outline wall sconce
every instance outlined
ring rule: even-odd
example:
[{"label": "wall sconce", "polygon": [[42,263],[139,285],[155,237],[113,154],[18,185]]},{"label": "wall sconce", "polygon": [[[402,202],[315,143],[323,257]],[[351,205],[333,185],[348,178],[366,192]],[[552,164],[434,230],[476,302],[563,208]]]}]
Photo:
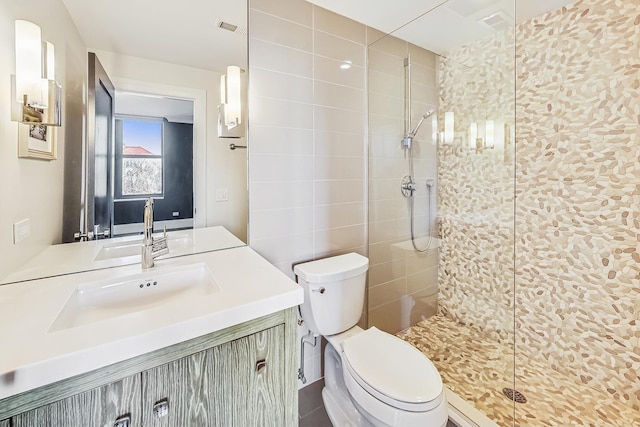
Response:
[{"label": "wall sconce", "polygon": [[445,112],[444,125],[444,142],[449,144],[454,141],[454,112]]},{"label": "wall sconce", "polygon": [[40,27],[28,21],[15,20],[15,29],[16,74],[11,76],[12,94],[12,121],[28,124],[37,124],[51,126],[61,126],[61,87],[55,82],[55,57],[53,43],[42,41]]},{"label": "wall sconce", "polygon": [[240,138],[244,136],[244,127],[240,126],[242,123],[242,85],[241,74],[245,71],[237,66],[227,66],[227,75],[222,75],[220,81],[220,103],[218,107],[218,138]]},{"label": "wall sconce", "polygon": [[508,128],[507,125],[500,122],[497,123],[493,120],[487,120],[484,125],[484,129],[478,127],[478,123],[471,123],[469,130],[469,149],[479,152],[485,149],[504,149],[506,128],[508,132]]},{"label": "wall sconce", "polygon": [[242,91],[241,84],[241,79],[240,75],[243,71],[237,66],[227,66],[227,74],[221,76],[221,102],[224,106],[224,122],[228,129],[234,128],[242,123],[242,106],[241,95]]}]

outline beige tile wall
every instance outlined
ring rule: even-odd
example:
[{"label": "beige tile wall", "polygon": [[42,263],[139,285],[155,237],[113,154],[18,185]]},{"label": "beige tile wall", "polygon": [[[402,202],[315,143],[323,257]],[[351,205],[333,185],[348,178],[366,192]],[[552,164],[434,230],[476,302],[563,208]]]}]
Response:
[{"label": "beige tile wall", "polygon": [[[369,254],[371,265],[369,273],[369,324],[392,333],[402,330],[435,313],[437,302],[437,273],[438,253],[436,248],[423,253],[415,252],[410,240],[410,210],[408,200],[399,192],[402,176],[409,174],[409,157],[400,144],[404,134],[405,71],[404,59],[411,54],[412,98],[412,128],[424,113],[437,105],[436,76],[436,55],[401,40],[369,29],[369,39],[377,40],[368,47],[369,128]],[[428,120],[420,129],[413,146],[415,178],[419,186],[414,202],[415,236],[424,237],[429,231],[428,196],[426,185],[426,178],[436,178],[436,145],[432,135],[432,121]],[[436,234],[435,219],[436,197],[434,189],[431,200],[432,235]],[[425,247],[423,238],[418,247]],[[432,243],[435,248],[437,240]]]},{"label": "beige tile wall", "polygon": [[[294,278],[292,267],[296,263],[352,251],[366,255],[365,124],[365,59],[366,31],[365,26],[317,7],[303,0],[251,0],[249,21],[250,95],[249,123],[250,201],[249,227],[250,245],[289,276]],[[309,384],[321,377],[321,353],[319,344],[315,349],[307,347],[305,351],[305,375]],[[340,68],[346,61],[350,61],[351,69]],[[299,327],[300,337],[307,332],[306,327]]]}]

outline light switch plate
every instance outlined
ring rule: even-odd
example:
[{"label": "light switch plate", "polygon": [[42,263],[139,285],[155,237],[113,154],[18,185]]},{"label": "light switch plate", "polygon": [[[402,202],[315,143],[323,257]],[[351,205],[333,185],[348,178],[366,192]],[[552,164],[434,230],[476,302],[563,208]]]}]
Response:
[{"label": "light switch plate", "polygon": [[228,189],[217,189],[216,192],[216,202],[219,202],[228,201]]}]

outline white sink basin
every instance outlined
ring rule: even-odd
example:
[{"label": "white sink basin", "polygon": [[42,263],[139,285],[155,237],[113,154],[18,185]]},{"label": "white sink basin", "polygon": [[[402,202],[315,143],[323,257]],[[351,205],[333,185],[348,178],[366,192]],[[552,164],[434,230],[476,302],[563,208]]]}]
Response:
[{"label": "white sink basin", "polygon": [[147,272],[117,278],[79,284],[48,331],[54,332],[125,315],[148,309],[187,298],[199,297],[221,291],[209,269],[205,263],[199,263],[175,267],[157,267]]},{"label": "white sink basin", "polygon": [[[100,261],[133,256],[141,256],[141,249],[142,239],[137,239],[128,241],[105,243],[94,259],[94,261]],[[187,248],[193,248],[194,246],[193,240],[187,235],[183,234],[168,234],[168,245],[170,251],[175,251]]]}]

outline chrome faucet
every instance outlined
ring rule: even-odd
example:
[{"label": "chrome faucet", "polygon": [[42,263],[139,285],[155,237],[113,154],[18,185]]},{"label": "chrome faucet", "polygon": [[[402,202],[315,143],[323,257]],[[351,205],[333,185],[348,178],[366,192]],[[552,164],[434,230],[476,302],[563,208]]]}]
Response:
[{"label": "chrome faucet", "polygon": [[144,211],[144,234],[142,246],[142,269],[148,269],[154,267],[154,259],[162,255],[169,253],[169,249],[167,244],[166,225],[164,229],[164,237],[154,239],[153,234],[153,199],[149,197],[146,201]]}]

